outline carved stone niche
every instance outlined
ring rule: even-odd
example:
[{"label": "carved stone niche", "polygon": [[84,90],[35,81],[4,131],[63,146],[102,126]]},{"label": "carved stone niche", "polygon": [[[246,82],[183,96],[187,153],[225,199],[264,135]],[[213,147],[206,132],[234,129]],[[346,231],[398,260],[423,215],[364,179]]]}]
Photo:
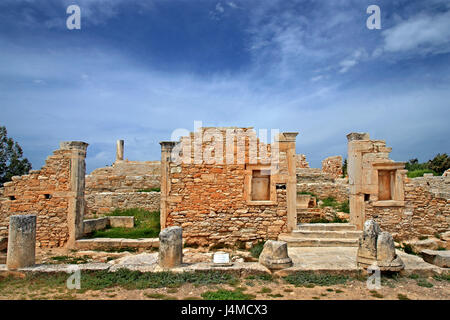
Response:
[{"label": "carved stone niche", "polygon": [[404,180],[407,170],[404,169],[404,163],[394,162],[377,162],[372,164],[372,171],[373,191],[370,195],[370,199],[372,200],[372,205],[381,207],[386,206],[405,206],[404,197]]}]

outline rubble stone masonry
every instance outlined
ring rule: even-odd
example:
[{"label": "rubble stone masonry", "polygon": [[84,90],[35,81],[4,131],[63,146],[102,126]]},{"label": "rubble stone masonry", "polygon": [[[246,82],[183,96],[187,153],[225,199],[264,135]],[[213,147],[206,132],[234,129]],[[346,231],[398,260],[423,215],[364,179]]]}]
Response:
[{"label": "rubble stone masonry", "polygon": [[[47,158],[44,166],[39,170],[32,170],[26,175],[13,177],[11,182],[6,182],[0,196],[0,227],[8,227],[10,215],[35,214],[37,217],[36,243],[37,247],[61,247],[82,236],[82,224],[84,209],[84,194],[85,160],[87,144],[83,142],[62,142],[59,150],[54,151],[52,155]],[[7,237],[7,228],[0,236]]]},{"label": "rubble stone masonry", "polygon": [[[167,185],[162,182],[166,179],[163,172],[161,191],[162,195],[161,210],[162,226],[182,226],[185,243],[201,245],[215,244],[234,245],[239,241],[246,242],[254,242],[265,239],[276,239],[280,233],[289,231],[289,223],[295,224],[295,139],[296,133],[285,133],[280,135],[279,150],[279,172],[270,172],[270,201],[252,201],[250,188],[253,170],[269,169],[271,165],[250,164],[248,160],[250,155],[248,139],[245,144],[245,163],[222,164],[192,163],[191,164],[168,162],[166,171],[167,177]],[[162,142],[162,151],[163,171],[166,166],[164,161],[174,144],[173,142]],[[204,140],[200,148],[203,152],[210,149],[212,143]],[[230,128],[215,128],[225,136],[225,130]],[[271,151],[270,145],[264,145],[267,149],[269,156]],[[290,209],[293,215],[290,223],[288,213]],[[234,146],[234,159],[237,159],[236,146]],[[202,135],[209,128],[201,128]],[[194,147],[193,132],[191,134],[191,142]],[[246,132],[252,128],[241,128]],[[181,139],[182,146],[187,137]],[[293,202],[289,208],[289,201]],[[258,151],[260,145],[258,141]]]}]

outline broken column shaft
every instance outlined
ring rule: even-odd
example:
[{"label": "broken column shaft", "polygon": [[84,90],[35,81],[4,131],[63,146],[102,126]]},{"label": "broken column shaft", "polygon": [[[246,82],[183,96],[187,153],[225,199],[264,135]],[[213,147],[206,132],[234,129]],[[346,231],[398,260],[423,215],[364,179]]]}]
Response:
[{"label": "broken column shaft", "polygon": [[31,266],[35,264],[36,227],[36,215],[16,215],[10,216],[8,241],[7,258],[7,268],[12,270]]}]

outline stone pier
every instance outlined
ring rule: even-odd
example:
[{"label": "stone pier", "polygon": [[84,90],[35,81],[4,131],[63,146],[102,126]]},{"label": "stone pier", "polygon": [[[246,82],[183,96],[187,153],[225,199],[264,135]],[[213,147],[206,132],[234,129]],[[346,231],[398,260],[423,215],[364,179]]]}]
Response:
[{"label": "stone pier", "polygon": [[9,231],[7,257],[7,268],[10,270],[32,266],[35,264],[36,229],[36,215],[13,215],[15,216],[10,216]]}]

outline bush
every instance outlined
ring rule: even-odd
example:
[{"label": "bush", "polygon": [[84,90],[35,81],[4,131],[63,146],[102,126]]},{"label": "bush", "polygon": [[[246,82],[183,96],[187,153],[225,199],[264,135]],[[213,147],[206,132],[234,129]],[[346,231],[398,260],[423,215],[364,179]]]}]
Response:
[{"label": "bush", "polygon": [[409,177],[407,178],[412,178],[421,177],[426,173],[431,173],[435,176],[439,175],[438,174],[432,170],[428,169],[420,169],[418,170],[408,171],[407,176]]}]

